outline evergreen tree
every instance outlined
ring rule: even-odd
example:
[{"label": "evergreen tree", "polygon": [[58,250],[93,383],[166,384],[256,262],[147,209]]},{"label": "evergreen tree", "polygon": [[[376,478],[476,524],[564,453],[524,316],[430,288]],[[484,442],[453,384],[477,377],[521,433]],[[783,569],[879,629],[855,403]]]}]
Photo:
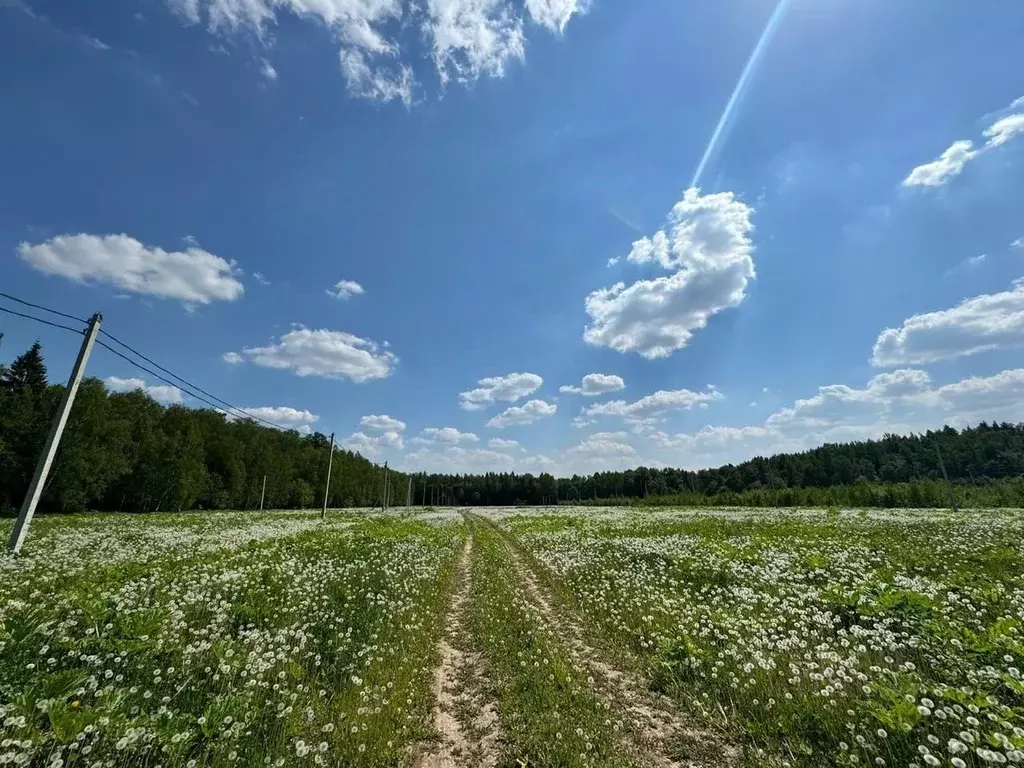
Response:
[{"label": "evergreen tree", "polygon": [[15,359],[8,370],[4,371],[3,383],[6,388],[19,392],[27,390],[37,395],[41,394],[47,385],[47,370],[42,356],[40,343],[36,341],[30,349]]}]

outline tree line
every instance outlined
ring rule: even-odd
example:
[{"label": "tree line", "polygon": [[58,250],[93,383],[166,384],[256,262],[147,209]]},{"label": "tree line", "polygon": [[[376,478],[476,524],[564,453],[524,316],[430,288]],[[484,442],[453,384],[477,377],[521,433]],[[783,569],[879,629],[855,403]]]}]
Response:
[{"label": "tree line", "polygon": [[[111,393],[98,379],[86,378],[81,384],[40,504],[40,511],[75,512],[87,510],[149,512],[197,509],[258,509],[266,476],[265,508],[311,508],[323,504],[329,454],[329,438],[319,433],[304,436],[295,431],[279,431],[248,420],[228,419],[222,412],[174,405],[164,407],[142,391]],[[0,366],[0,514],[12,514],[21,505],[63,392],[63,385],[49,384],[41,346],[37,343],[7,366]],[[383,469],[351,451],[335,449],[328,504],[333,507],[379,505],[383,486]],[[405,504],[406,475],[391,473],[394,500]]]},{"label": "tree line", "polygon": [[[692,505],[921,507],[947,505],[949,492],[942,475],[943,465],[961,505],[1024,507],[1024,424],[984,423],[960,430],[948,427],[911,436],[887,435],[878,440],[826,445],[803,452],[755,458],[740,464],[696,471],[640,467],[635,469],[558,478],[548,473],[413,474],[413,505],[523,505],[590,503]],[[98,379],[83,380],[41,503],[42,511],[104,510],[142,512],[259,507],[264,476],[267,480],[265,508],[308,508],[322,505],[330,442],[325,435],[273,430],[249,420],[228,419],[221,411],[161,405],[144,392],[110,393]],[[50,384],[38,342],[7,367],[0,365],[0,513],[12,513],[22,502],[64,387]],[[384,470],[355,452],[335,449],[329,506],[379,506]],[[408,475],[392,471],[392,505],[404,505]]]},{"label": "tree line", "polygon": [[960,430],[950,427],[907,436],[888,434],[878,440],[826,445],[804,452],[754,458],[740,464],[696,471],[639,467],[635,469],[556,478],[549,474],[488,473],[483,475],[433,475],[417,480],[443,488],[456,503],[471,505],[497,505],[571,503],[623,503],[657,505],[819,506],[940,507],[950,503],[942,472],[943,464],[960,505],[1024,507],[1024,424],[984,423]]}]

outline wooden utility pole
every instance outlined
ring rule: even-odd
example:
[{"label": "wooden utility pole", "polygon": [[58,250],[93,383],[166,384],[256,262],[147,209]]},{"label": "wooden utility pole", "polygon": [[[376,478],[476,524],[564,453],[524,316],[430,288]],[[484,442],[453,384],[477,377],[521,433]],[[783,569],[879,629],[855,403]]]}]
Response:
[{"label": "wooden utility pole", "polygon": [[76,395],[84,374],[84,370],[100,328],[102,316],[97,312],[89,319],[83,341],[46,441],[8,543],[8,552],[15,555],[19,552],[28,533],[28,529],[43,491]]},{"label": "wooden utility pole", "polygon": [[382,511],[386,511],[388,507],[387,492],[388,494],[388,463],[385,461],[383,481],[382,502]]},{"label": "wooden utility pole", "polygon": [[326,483],[324,500],[322,510],[321,518],[326,519],[326,514],[328,502],[331,474],[333,461],[334,443],[334,433],[332,433],[330,437],[330,446],[328,470]]},{"label": "wooden utility pole", "polygon": [[406,508],[411,507],[412,503],[412,477],[410,476],[408,480],[407,499],[406,504]]},{"label": "wooden utility pole", "polygon": [[268,476],[264,475],[262,488],[261,495],[260,507],[260,511],[263,511],[264,507],[264,503],[266,486],[266,480]]}]

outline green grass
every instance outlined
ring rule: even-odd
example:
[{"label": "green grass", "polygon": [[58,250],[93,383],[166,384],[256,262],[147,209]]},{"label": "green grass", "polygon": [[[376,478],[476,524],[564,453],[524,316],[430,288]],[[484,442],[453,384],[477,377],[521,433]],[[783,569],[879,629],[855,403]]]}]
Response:
[{"label": "green grass", "polygon": [[544,622],[535,606],[528,600],[500,534],[489,525],[474,524],[473,593],[470,632],[475,645],[482,650],[498,692],[498,705],[506,746],[506,766],[621,766],[625,764],[615,744],[621,725],[615,713],[607,709],[594,693],[592,682],[574,662],[563,642]]},{"label": "green grass", "polygon": [[[370,519],[343,529],[315,528],[237,546],[232,525],[223,527],[222,545],[200,554],[140,552],[140,561],[86,568],[84,578],[71,578],[53,561],[59,591],[41,600],[30,579],[42,566],[33,561],[5,577],[0,630],[0,703],[4,741],[0,751],[42,766],[59,757],[67,765],[236,765],[321,763],[368,766],[396,765],[429,731],[429,686],[451,570],[461,535],[461,525],[430,526],[420,522]],[[33,550],[44,552],[47,532],[42,531]],[[82,575],[75,561],[65,570]]]},{"label": "green grass", "polygon": [[748,762],[755,765],[958,765],[988,765],[994,760],[1024,760],[1024,623],[1024,578],[1021,518],[1015,513],[952,516],[941,514],[738,513],[615,515],[601,519],[572,516],[513,518],[507,526],[563,582],[575,606],[606,640],[647,669],[651,684],[673,695],[687,711],[708,721],[725,722],[746,745]]}]

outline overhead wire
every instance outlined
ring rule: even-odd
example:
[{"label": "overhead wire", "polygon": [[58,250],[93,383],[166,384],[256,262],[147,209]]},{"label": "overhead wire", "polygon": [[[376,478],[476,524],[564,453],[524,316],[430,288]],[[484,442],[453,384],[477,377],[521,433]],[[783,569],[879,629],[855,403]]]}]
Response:
[{"label": "overhead wire", "polygon": [[68,326],[53,322],[27,314],[19,312],[2,307],[0,307],[0,311],[8,314],[35,321],[52,327],[70,331],[79,335],[81,335],[83,331],[80,329],[75,329]]},{"label": "overhead wire", "polygon": [[4,298],[34,309],[45,311],[64,318],[77,321],[84,324],[88,321],[79,317],[37,304],[26,301],[2,292],[0,292],[0,297]]},{"label": "overhead wire", "polygon": [[[250,419],[271,428],[281,431],[291,431],[290,429],[248,412],[210,393],[169,370],[101,328],[100,333],[130,352],[176,380],[172,381],[132,359],[97,338],[96,343],[136,368],[206,404],[214,409],[234,418]],[[50,313],[86,324],[88,321],[76,316],[23,300],[0,291],[1,297],[29,307]],[[0,311],[9,314],[81,335],[84,331],[0,306]]]},{"label": "overhead wire", "polygon": [[[199,392],[235,412],[236,416],[240,414],[244,417],[258,421],[278,429],[288,429],[261,418],[227,402],[172,372],[120,340],[112,334],[101,328],[100,333],[141,359],[180,382],[184,385]],[[165,382],[173,386],[179,386],[170,382]],[[105,343],[103,346],[110,349]]]}]

